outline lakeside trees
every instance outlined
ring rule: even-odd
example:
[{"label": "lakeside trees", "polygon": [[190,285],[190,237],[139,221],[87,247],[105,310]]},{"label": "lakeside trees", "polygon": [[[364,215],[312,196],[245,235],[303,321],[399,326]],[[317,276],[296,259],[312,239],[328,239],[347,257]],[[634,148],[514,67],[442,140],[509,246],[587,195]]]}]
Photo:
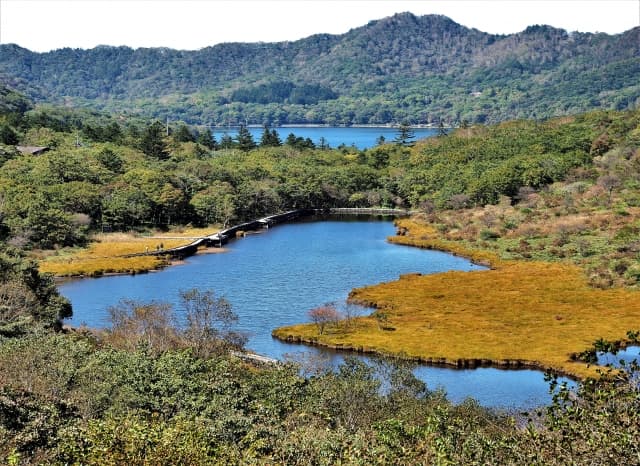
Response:
[{"label": "lakeside trees", "polygon": [[234,142],[227,134],[219,143],[204,129],[196,139],[195,130],[179,123],[168,137],[163,123],[123,119],[119,124],[107,116],[66,110],[46,109],[47,118],[41,118],[44,110],[28,111],[16,119],[22,123],[14,129],[22,144],[43,144],[52,149],[40,156],[19,155],[13,147],[3,146],[4,161],[0,167],[0,193],[2,197],[3,233],[7,239],[37,247],[68,246],[83,243],[89,230],[161,227],[173,222],[178,224],[240,221],[286,209],[300,207],[332,207],[403,206],[417,209],[429,205],[435,208],[480,206],[495,203],[504,195],[516,201],[522,188],[538,191],[580,169],[586,183],[598,182],[611,196],[615,190],[627,190],[634,177],[634,139],[639,119],[638,112],[600,112],[544,122],[518,121],[497,125],[458,128],[446,137],[414,142],[409,125],[401,127],[395,144],[382,144],[362,152],[352,147],[315,148],[312,141],[289,134],[284,143],[266,126],[258,147],[245,127]]},{"label": "lakeside trees", "polygon": [[[188,290],[183,296],[188,326],[177,330],[170,311],[163,303],[134,303],[114,312],[119,322],[111,335],[80,331],[59,333],[60,319],[70,314],[69,304],[56,293],[51,277],[41,275],[20,249],[82,244],[89,229],[142,229],[176,223],[240,220],[295,207],[406,205],[421,209],[447,241],[463,241],[517,257],[594,259],[595,283],[614,284],[613,274],[630,286],[638,283],[637,244],[640,112],[601,112],[545,122],[513,122],[491,127],[468,127],[406,147],[386,143],[366,151],[345,147],[333,150],[297,146],[295,134],[289,144],[240,151],[230,140],[228,148],[215,151],[206,144],[158,130],[158,124],[135,120],[118,123],[119,133],[106,116],[51,109],[31,111],[25,108],[14,115],[0,115],[0,125],[9,123],[22,142],[45,142],[52,150],[37,156],[18,153],[14,148],[0,145],[0,459],[10,464],[267,464],[565,464],[593,462],[628,464],[638,458],[638,367],[634,364],[598,382],[584,383],[575,395],[561,388],[550,407],[523,415],[490,412],[471,400],[455,405],[414,378],[404,364],[383,362],[377,368],[351,359],[336,371],[320,369],[303,378],[296,364],[255,367],[232,356],[227,349],[241,346],[242,339],[232,333],[233,313],[225,301],[206,291]],[[140,143],[154,125],[151,147],[162,146],[167,154],[140,150]],[[115,128],[108,137],[99,128]]]}]

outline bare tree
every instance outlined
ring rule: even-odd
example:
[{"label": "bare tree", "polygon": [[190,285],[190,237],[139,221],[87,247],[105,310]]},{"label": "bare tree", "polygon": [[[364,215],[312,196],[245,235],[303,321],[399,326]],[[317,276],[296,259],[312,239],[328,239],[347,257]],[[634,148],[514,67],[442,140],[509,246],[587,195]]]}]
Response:
[{"label": "bare tree", "polygon": [[108,309],[111,326],[105,337],[114,346],[133,349],[143,344],[155,352],[160,352],[175,348],[191,347],[197,356],[205,357],[235,349],[242,349],[247,339],[231,329],[238,319],[230,304],[226,299],[216,297],[213,291],[201,291],[196,289],[179,292],[185,318],[179,319],[171,304],[158,302],[143,303],[127,299]]},{"label": "bare tree", "polygon": [[130,349],[134,349],[142,344],[156,352],[161,352],[176,346],[178,341],[177,326],[173,314],[173,310],[170,304],[157,302],[143,303],[133,300],[123,300],[116,305],[108,308],[111,329],[107,333],[107,340],[115,346]]},{"label": "bare tree", "polygon": [[454,194],[449,200],[449,204],[452,209],[460,209],[468,207],[470,201],[470,197],[465,194]]},{"label": "bare tree", "polygon": [[238,321],[238,316],[233,312],[231,304],[224,297],[216,297],[213,291],[201,291],[197,289],[193,289],[180,292],[181,301],[185,311],[186,324],[183,335],[188,346],[192,347],[197,355],[205,357],[215,353],[222,352],[232,349],[241,349],[246,342],[246,337],[232,330],[232,326]]},{"label": "bare tree", "polygon": [[601,186],[608,194],[607,202],[608,206],[611,202],[613,190],[620,186],[620,180],[617,176],[608,174],[610,175],[604,175],[599,178],[597,182],[599,186]]},{"label": "bare tree", "polygon": [[336,323],[340,320],[341,316],[334,304],[325,304],[325,305],[314,308],[308,311],[308,315],[312,322],[316,324],[318,328],[319,335],[322,335],[327,325]]}]

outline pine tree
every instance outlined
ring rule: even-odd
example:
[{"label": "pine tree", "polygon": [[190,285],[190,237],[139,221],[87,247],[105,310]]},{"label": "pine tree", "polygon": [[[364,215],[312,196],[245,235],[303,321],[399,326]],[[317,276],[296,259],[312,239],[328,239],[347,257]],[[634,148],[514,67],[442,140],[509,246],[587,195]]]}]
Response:
[{"label": "pine tree", "polygon": [[256,148],[256,144],[253,137],[249,131],[246,126],[242,125],[239,130],[238,134],[236,137],[237,144],[239,149],[245,152],[247,152]]},{"label": "pine tree", "polygon": [[263,132],[261,137],[260,146],[263,147],[277,147],[282,145],[279,135],[275,129],[270,130],[268,125],[264,125]]},{"label": "pine tree", "polygon": [[156,121],[144,129],[140,143],[140,148],[146,155],[163,160],[169,156],[164,140],[164,126],[160,121]]},{"label": "pine tree", "polygon": [[277,147],[282,146],[282,142],[278,133],[275,129],[272,129],[271,132],[271,142],[273,147]]},{"label": "pine tree", "polygon": [[198,135],[197,142],[202,145],[212,150],[217,150],[218,146],[217,142],[214,136],[212,135],[211,131],[208,127],[206,130]]},{"label": "pine tree", "polygon": [[222,137],[220,143],[220,148],[225,149],[230,149],[234,148],[236,144],[234,143],[233,139],[229,135],[225,133]]},{"label": "pine tree", "polygon": [[399,127],[397,135],[394,141],[397,145],[408,146],[412,146],[414,142],[415,134],[413,130],[410,125],[406,122],[402,122]]},{"label": "pine tree", "polygon": [[0,128],[0,143],[8,145],[14,145],[18,144],[19,139],[17,134],[13,128],[7,125],[2,125]]},{"label": "pine tree", "polygon": [[174,140],[177,142],[195,142],[195,138],[187,126],[183,124],[181,124],[173,135]]},{"label": "pine tree", "polygon": [[437,136],[440,137],[447,136],[447,131],[442,120],[440,120],[438,127],[438,132]]}]

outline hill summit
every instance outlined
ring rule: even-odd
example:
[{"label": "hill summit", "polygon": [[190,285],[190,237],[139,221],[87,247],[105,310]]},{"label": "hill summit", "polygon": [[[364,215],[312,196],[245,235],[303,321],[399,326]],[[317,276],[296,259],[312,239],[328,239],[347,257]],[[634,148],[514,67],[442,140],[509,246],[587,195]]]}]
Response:
[{"label": "hill summit", "polygon": [[242,122],[280,124],[286,123],[381,124],[402,121],[418,124],[467,121],[483,123],[518,118],[543,118],[600,108],[623,109],[637,107],[640,102],[640,26],[618,35],[570,32],[543,25],[533,25],[518,34],[496,35],[470,29],[440,15],[416,16],[410,13],[401,13],[366,24],[340,35],[318,34],[297,41],[272,43],[226,43],[193,51],[158,48],[138,48],[101,46],[88,50],[66,48],[39,54],[12,44],[0,45],[0,81],[40,101],[163,117],[167,115],[192,123],[223,124]]}]

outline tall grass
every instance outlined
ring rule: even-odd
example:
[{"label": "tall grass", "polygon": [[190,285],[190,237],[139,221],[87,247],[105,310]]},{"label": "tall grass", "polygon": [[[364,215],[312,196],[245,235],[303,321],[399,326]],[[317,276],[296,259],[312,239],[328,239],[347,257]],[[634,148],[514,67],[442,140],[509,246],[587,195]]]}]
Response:
[{"label": "tall grass", "polygon": [[488,363],[507,366],[519,365],[543,368],[580,377],[594,375],[594,369],[574,360],[574,355],[586,350],[599,338],[612,341],[625,340],[627,331],[640,328],[640,297],[636,291],[624,289],[596,289],[590,286],[584,273],[579,267],[566,263],[506,261],[489,252],[466,248],[454,242],[439,239],[436,228],[402,219],[398,225],[405,235],[389,238],[393,242],[450,251],[490,265],[492,270],[468,272],[452,272],[423,276],[416,274],[402,276],[399,280],[352,290],[350,301],[377,308],[371,316],[358,319],[353,326],[334,326],[320,335],[312,324],[280,328],[273,333],[280,338],[291,338],[323,344],[376,352],[398,354],[427,361],[461,366]]},{"label": "tall grass", "polygon": [[169,263],[165,257],[150,256],[122,257],[132,254],[152,252],[161,246],[165,249],[181,246],[190,243],[190,238],[212,233],[211,229],[205,231],[192,229],[168,233],[165,238],[161,236],[147,237],[141,237],[128,233],[118,233],[98,234],[86,249],[71,252],[62,251],[41,261],[39,267],[41,272],[53,273],[57,276],[97,276],[110,273],[138,273],[163,267]]}]

